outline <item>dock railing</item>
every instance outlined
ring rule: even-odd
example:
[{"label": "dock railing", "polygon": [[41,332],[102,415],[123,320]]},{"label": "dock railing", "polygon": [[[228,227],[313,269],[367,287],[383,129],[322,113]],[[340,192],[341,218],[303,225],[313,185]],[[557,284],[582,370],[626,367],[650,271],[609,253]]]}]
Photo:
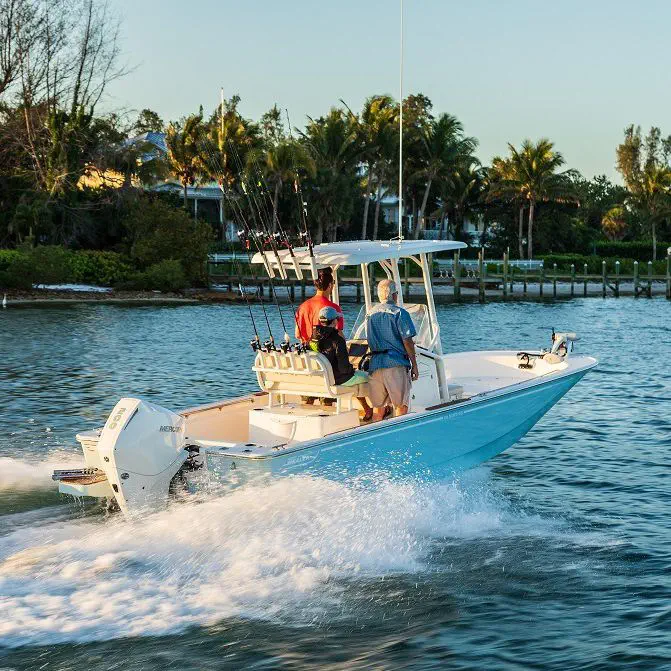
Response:
[{"label": "dock railing", "polygon": [[[586,262],[581,268],[572,263],[569,268],[559,269],[556,262],[548,267],[543,260],[513,260],[505,253],[503,259],[487,259],[481,248],[477,259],[461,259],[458,251],[451,259],[440,258],[432,261],[434,296],[458,301],[467,297],[476,298],[481,302],[494,299],[597,296],[617,298],[624,295],[652,297],[663,294],[671,301],[671,249],[662,263],[665,270],[664,274],[655,274],[652,262],[633,262],[632,273],[621,272],[622,262],[601,260],[600,273],[589,272]],[[269,280],[257,269],[252,273],[246,259],[225,255],[213,255],[208,262],[210,281],[231,291],[236,291],[238,286],[255,287],[260,299],[268,295]],[[359,268],[348,268],[338,274],[342,297],[355,297],[357,302],[362,301],[362,281]],[[280,280],[276,278],[273,282],[274,286],[287,288],[276,292],[279,298],[288,295],[293,302],[298,295],[302,301],[312,292],[311,283],[294,279]],[[415,266],[406,260],[401,262],[403,296],[407,302],[412,295],[421,295],[423,291],[422,277],[410,275]],[[383,279],[380,269],[375,279]],[[350,293],[342,292],[345,287],[351,287]]]}]

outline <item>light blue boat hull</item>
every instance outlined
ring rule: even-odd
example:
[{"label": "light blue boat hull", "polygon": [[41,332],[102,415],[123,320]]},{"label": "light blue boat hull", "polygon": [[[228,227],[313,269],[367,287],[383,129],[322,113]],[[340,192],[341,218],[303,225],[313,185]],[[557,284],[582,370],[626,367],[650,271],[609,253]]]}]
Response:
[{"label": "light blue boat hull", "polygon": [[263,475],[286,476],[296,474],[310,474],[337,480],[342,480],[367,475],[383,474],[387,477],[439,478],[481,464],[502,452],[523,437],[586,373],[586,368],[573,373],[527,386],[511,388],[498,394],[449,405],[422,413],[374,424],[364,430],[332,436],[317,443],[280,455],[259,459],[245,459],[219,455],[208,457],[208,468],[221,482],[237,486]]}]

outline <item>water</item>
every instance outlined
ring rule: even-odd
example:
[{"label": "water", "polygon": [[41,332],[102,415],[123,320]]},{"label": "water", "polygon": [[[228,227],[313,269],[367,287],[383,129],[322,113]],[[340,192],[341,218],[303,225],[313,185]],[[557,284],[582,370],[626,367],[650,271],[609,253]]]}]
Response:
[{"label": "water", "polygon": [[[101,424],[120,394],[142,395],[176,409],[253,390],[252,352],[239,341],[251,337],[247,310],[240,306],[129,307],[96,305],[5,310],[0,321],[0,669],[166,670],[351,668],[671,669],[671,473],[671,303],[664,300],[586,300],[439,307],[447,350],[547,346],[551,327],[578,331],[580,351],[596,355],[602,363],[563,399],[524,440],[491,462],[451,482],[378,482],[375,488],[301,477],[175,507],[134,524],[57,495],[49,478],[53,467],[80,463],[74,432]],[[352,324],[357,308],[347,305],[346,316]]]}]

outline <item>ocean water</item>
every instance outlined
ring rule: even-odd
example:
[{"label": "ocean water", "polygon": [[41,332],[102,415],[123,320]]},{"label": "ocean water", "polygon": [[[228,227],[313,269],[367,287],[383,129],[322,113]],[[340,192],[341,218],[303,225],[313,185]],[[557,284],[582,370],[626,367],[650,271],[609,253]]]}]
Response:
[{"label": "ocean water", "polygon": [[[100,425],[120,395],[141,395],[175,409],[253,390],[250,317],[244,306],[150,306],[89,305],[10,309],[0,312],[0,669],[57,670],[372,669],[671,669],[671,303],[664,299],[589,299],[565,301],[449,305],[438,308],[447,351],[492,348],[536,348],[549,345],[550,328],[574,330],[582,337],[577,348],[601,361],[518,445],[484,465],[446,482],[386,481],[382,475],[374,488],[301,476],[178,505],[134,523],[57,494],[49,476],[54,467],[80,464],[75,431]],[[275,336],[282,334],[277,314],[268,310]],[[349,304],[345,315],[352,324],[358,309]],[[254,321],[268,329],[257,305]]]}]

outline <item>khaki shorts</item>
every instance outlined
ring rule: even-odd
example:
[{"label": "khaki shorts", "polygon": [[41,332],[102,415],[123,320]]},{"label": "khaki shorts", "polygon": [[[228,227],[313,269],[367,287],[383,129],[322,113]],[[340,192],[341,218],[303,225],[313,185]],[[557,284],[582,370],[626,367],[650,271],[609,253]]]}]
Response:
[{"label": "khaki shorts", "polygon": [[409,405],[411,384],[410,372],[408,368],[404,366],[399,366],[391,368],[384,368],[375,370],[370,376],[369,381],[370,395],[371,401],[374,407],[382,407],[390,404],[396,407]]}]

